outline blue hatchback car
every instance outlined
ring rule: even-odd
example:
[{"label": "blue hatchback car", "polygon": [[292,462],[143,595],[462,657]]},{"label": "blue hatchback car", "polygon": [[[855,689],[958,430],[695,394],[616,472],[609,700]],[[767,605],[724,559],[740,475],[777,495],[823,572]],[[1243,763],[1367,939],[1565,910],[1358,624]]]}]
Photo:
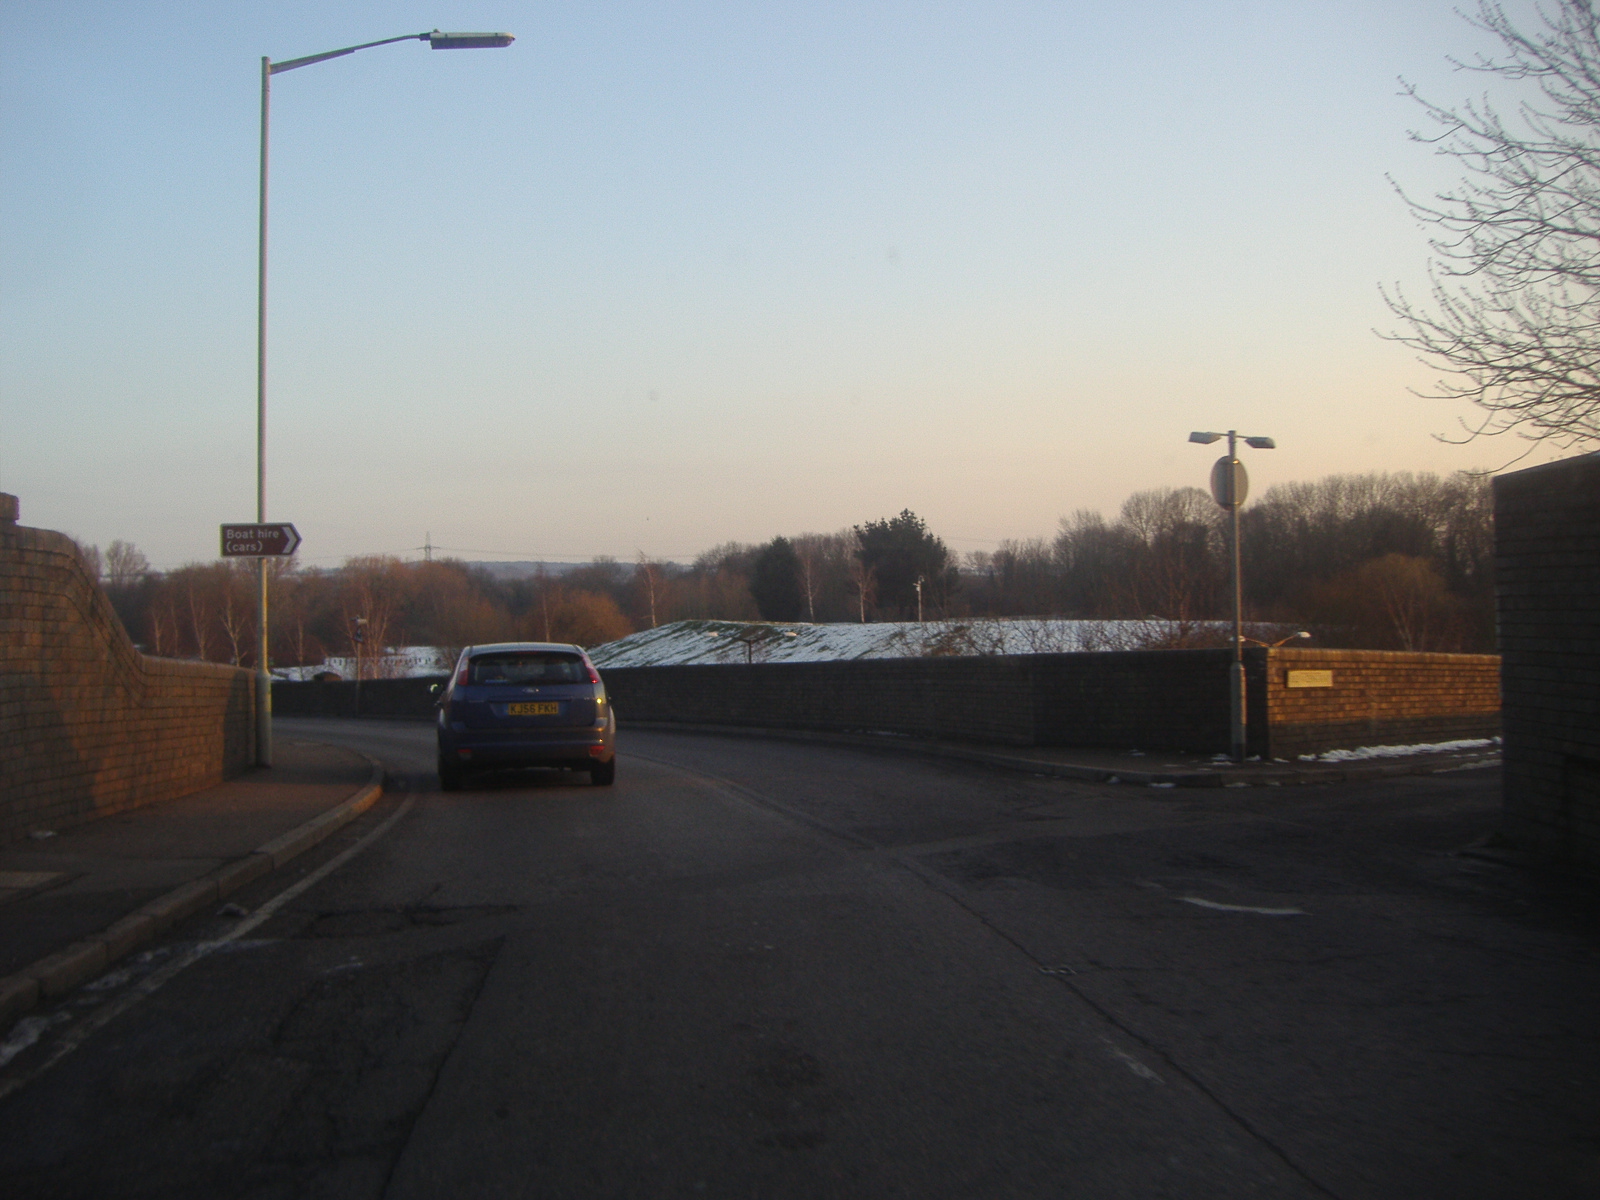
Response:
[{"label": "blue hatchback car", "polygon": [[541,643],[502,643],[464,648],[438,703],[438,772],[442,791],[459,790],[473,772],[512,768],[545,767],[586,770],[596,785],[612,785],[615,777],[615,718],[601,678],[585,652],[576,645]]}]

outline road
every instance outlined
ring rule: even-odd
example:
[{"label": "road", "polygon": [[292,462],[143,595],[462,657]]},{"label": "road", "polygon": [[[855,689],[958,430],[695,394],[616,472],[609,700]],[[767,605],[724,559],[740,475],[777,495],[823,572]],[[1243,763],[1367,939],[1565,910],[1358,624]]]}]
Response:
[{"label": "road", "polygon": [[[139,961],[40,1017],[46,1035],[6,1070],[37,1075],[0,1102],[0,1178],[15,1197],[1341,1197],[1592,1197],[1600,1193],[1599,944],[1593,888],[1457,852],[1494,829],[1499,776],[1492,770],[1324,787],[1168,790],[1050,780],[846,747],[623,730],[615,788],[560,773],[505,776],[458,795],[437,792],[428,725],[279,720],[277,736],[332,741],[378,756],[391,772],[386,800],[308,859],[235,899],[264,923],[178,971],[186,950],[239,926],[240,911],[197,919]],[[37,1066],[76,1036],[82,1043],[42,1073]]]}]

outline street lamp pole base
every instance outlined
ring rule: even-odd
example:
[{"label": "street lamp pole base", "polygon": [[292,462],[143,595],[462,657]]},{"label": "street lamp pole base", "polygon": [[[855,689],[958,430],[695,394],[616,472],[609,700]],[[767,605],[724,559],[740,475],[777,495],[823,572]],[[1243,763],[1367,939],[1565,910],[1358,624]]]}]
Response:
[{"label": "street lamp pole base", "polygon": [[1245,670],[1243,662],[1236,659],[1231,665],[1229,693],[1231,758],[1238,763],[1244,762],[1246,757]]},{"label": "street lamp pole base", "polygon": [[256,750],[256,766],[271,767],[272,761],[271,676],[267,673],[258,671],[255,676]]}]

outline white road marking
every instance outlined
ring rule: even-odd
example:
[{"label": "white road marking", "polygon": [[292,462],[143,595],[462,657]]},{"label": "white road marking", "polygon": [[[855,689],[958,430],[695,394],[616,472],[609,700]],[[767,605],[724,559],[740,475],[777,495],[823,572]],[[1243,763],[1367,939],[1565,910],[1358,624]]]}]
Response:
[{"label": "white road marking", "polygon": [[1184,896],[1177,898],[1183,902],[1216,911],[1247,913],[1273,916],[1310,915],[1303,910],[1296,908],[1278,908],[1232,905],[1190,896]]},{"label": "white road marking", "polygon": [[25,1017],[16,1024],[7,1040],[0,1047],[0,1066],[4,1066],[15,1056],[35,1043],[52,1027],[71,1019],[68,1013],[58,1012],[46,1017]]},{"label": "white road marking", "polygon": [[1157,1083],[1163,1083],[1162,1078],[1150,1068],[1133,1056],[1120,1049],[1108,1039],[1103,1039],[1111,1053],[1139,1077]]},{"label": "white road marking", "polygon": [[323,865],[263,904],[222,937],[196,944],[185,953],[139,981],[125,994],[89,1015],[64,1035],[43,1063],[26,1074],[0,1083],[0,1100],[5,1098],[41,1076],[83,1044],[92,1034],[158,990],[187,967],[217,951],[226,949],[269,919],[284,905],[327,877],[389,831],[412,807],[415,796],[408,796],[396,811],[379,826]]}]

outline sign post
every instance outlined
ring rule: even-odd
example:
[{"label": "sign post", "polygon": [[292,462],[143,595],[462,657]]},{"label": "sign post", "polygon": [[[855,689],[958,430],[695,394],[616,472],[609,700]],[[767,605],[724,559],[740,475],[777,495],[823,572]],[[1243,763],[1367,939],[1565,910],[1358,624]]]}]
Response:
[{"label": "sign post", "polygon": [[258,766],[270,766],[272,757],[271,692],[268,619],[268,559],[292,556],[302,540],[294,526],[287,523],[271,524],[259,522],[224,524],[220,527],[221,557],[226,558],[256,558],[259,566],[258,653],[255,696],[256,706],[256,762]]},{"label": "sign post", "polygon": [[1244,638],[1242,632],[1242,575],[1240,541],[1240,509],[1248,494],[1248,477],[1243,464],[1237,457],[1237,442],[1241,440],[1257,449],[1276,449],[1274,439],[1267,437],[1240,437],[1234,429],[1226,432],[1192,432],[1189,437],[1190,442],[1208,445],[1227,437],[1228,454],[1214,464],[1211,474],[1211,492],[1216,503],[1231,515],[1233,655],[1229,676],[1229,695],[1231,756],[1235,762],[1244,762],[1246,755],[1246,729],[1247,725],[1245,675],[1242,653]]},{"label": "sign post", "polygon": [[1211,473],[1211,490],[1216,503],[1231,515],[1233,641],[1234,655],[1230,668],[1230,684],[1229,693],[1231,758],[1241,764],[1246,758],[1247,703],[1244,666],[1242,658],[1242,567],[1240,541],[1240,510],[1248,491],[1248,477],[1243,464],[1236,456],[1235,433],[1229,431],[1229,455],[1217,460]]}]

